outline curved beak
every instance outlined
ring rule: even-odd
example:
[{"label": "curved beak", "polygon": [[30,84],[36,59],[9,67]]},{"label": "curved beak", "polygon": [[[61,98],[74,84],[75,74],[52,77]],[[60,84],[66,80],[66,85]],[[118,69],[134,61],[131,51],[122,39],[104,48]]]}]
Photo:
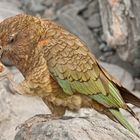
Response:
[{"label": "curved beak", "polygon": [[0,59],[1,59],[3,51],[3,47],[1,45],[0,47]]},{"label": "curved beak", "polygon": [[0,63],[1,61],[4,65],[9,66],[13,66],[12,62],[5,56],[3,54],[4,49],[1,45],[0,48]]}]

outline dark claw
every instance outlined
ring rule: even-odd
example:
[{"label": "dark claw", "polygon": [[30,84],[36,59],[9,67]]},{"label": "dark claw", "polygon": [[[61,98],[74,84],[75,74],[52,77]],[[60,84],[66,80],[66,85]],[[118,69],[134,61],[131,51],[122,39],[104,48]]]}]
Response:
[{"label": "dark claw", "polygon": [[27,120],[23,123],[19,125],[15,128],[15,130],[19,129],[19,130],[23,128],[28,129],[30,129],[34,123],[35,124],[41,122],[49,121],[50,120],[55,119],[57,118],[53,118],[52,115],[53,114],[38,114],[34,116]]},{"label": "dark claw", "polygon": [[66,120],[73,119],[74,118],[78,118],[87,119],[89,117],[84,116],[86,117],[76,117],[68,116],[64,116],[59,119]]},{"label": "dark claw", "polygon": [[14,129],[16,130],[20,129],[19,130],[23,128],[29,129],[32,125],[29,126],[27,123],[23,123],[19,125]]}]

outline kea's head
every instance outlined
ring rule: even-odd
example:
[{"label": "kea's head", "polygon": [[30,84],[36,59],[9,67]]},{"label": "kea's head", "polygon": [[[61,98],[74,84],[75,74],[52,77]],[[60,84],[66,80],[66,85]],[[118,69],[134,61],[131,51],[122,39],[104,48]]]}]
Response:
[{"label": "kea's head", "polygon": [[10,60],[13,64],[24,62],[26,61],[33,50],[34,52],[35,47],[40,39],[41,38],[42,30],[42,20],[39,18],[34,17],[29,15],[21,14],[6,19],[0,23],[0,54],[1,58],[5,58]]}]

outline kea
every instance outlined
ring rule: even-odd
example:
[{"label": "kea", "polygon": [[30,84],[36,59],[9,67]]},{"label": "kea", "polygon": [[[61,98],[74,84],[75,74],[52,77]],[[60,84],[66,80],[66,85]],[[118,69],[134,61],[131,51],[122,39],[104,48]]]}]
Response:
[{"label": "kea", "polygon": [[[101,66],[99,64],[97,60],[93,54],[88,49],[86,44],[75,35],[66,30],[61,26],[52,21],[29,15],[24,14],[20,14],[15,16],[7,18],[0,23],[0,51],[1,59],[4,58],[8,59],[22,74],[24,76],[24,80],[18,84],[10,77],[11,85],[13,91],[23,95],[39,96],[49,108],[53,114],[42,114],[34,116],[31,120],[42,118],[47,121],[53,119],[62,118],[66,110],[77,111],[81,108],[92,108],[101,113],[106,115],[114,121],[118,122],[131,132],[135,133],[134,129],[125,118],[120,111],[120,109],[124,109],[130,113],[138,120],[137,116],[133,111],[126,103],[130,103],[140,108],[140,99],[135,96],[128,90],[124,87]],[[27,121],[26,124],[33,121]]]}]

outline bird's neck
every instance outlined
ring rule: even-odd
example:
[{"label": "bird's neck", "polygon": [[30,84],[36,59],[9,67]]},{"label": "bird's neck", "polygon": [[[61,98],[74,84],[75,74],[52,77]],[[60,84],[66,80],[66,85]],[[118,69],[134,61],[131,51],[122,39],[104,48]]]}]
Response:
[{"label": "bird's neck", "polygon": [[[46,66],[47,68],[46,61],[43,56],[43,54],[40,50],[40,52],[37,50],[35,50],[31,52],[30,55],[17,55],[11,60],[13,60],[13,64],[18,68],[25,78],[28,77],[30,76],[28,75],[33,75],[34,73],[34,76],[36,74],[36,78],[38,76],[39,76],[40,73],[44,73],[42,72],[45,71],[46,67],[45,69]],[[37,75],[36,73],[38,72],[38,73]]]}]

